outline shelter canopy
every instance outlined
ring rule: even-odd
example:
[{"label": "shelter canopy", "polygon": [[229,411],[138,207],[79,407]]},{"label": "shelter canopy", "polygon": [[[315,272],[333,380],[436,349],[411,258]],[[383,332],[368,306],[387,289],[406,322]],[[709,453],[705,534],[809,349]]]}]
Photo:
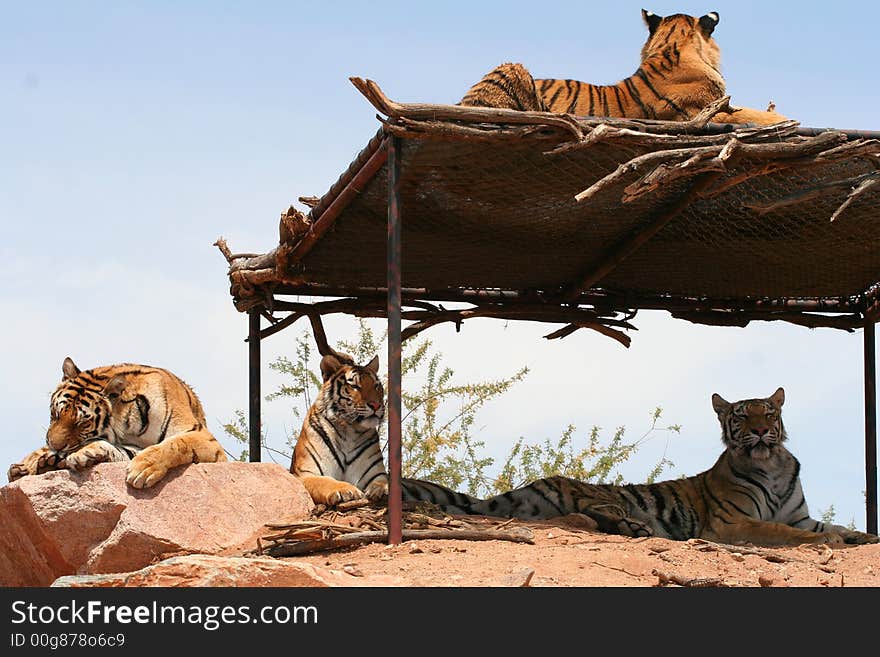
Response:
[{"label": "shelter canopy", "polygon": [[361,91],[388,119],[330,190],[319,199],[304,199],[313,207],[307,216],[292,209],[282,215],[278,245],[266,254],[237,256],[221,245],[230,262],[231,293],[239,311],[259,306],[270,312],[279,309],[277,295],[349,296],[349,305],[327,306],[329,312],[361,309],[371,315],[369,298],[385,295],[388,191],[387,141],[399,137],[403,299],[431,301],[469,301],[490,316],[509,316],[517,308],[521,318],[586,324],[592,321],[619,328],[639,308],[662,308],[693,322],[742,326],[755,319],[778,319],[806,325],[852,329],[875,317],[873,292],[880,275],[880,134],[799,127],[794,121],[767,127],[710,124],[711,112],[688,123],[624,120],[441,105],[401,105],[387,99],[374,82],[352,79]]}]

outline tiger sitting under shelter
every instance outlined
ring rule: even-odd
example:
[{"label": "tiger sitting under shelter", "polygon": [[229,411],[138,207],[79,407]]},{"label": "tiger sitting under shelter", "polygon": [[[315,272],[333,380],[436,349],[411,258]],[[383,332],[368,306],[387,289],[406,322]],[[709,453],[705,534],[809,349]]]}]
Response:
[{"label": "tiger sitting under shelter", "polygon": [[[384,388],[378,374],[379,362],[376,356],[365,366],[356,365],[349,354],[335,352],[323,356],[320,365],[323,381],[321,389],[306,415],[292,457],[290,471],[300,478],[316,504],[334,505],[363,497],[375,501],[388,496],[388,477],[383,458],[378,430],[385,414]],[[411,479],[402,479],[403,499],[414,500],[423,499],[447,506],[456,506],[459,512],[477,499],[430,482]]]},{"label": "tiger sitting under shelter", "polygon": [[788,438],[780,415],[785,392],[780,388],[768,398],[747,399],[731,403],[714,393],[711,402],[720,422],[725,449],[711,469],[691,477],[643,485],[590,484],[559,476],[537,480],[528,485],[468,506],[466,512],[472,514],[529,519],[542,519],[577,513],[592,517],[602,531],[630,536],[655,536],[679,540],[699,538],[726,543],[748,542],[765,545],[794,545],[806,543],[877,543],[879,537],[815,520],[810,516],[799,478],[800,463],[782,444]]},{"label": "tiger sitting under shelter", "polygon": [[186,383],[166,369],[134,364],[111,365],[81,371],[69,357],[62,365],[63,379],[51,396],[49,425],[45,445],[8,469],[9,482],[21,477],[59,469],[79,470],[102,462],[129,461],[127,483],[136,488],[151,487],[163,478],[171,468],[189,463],[226,461],[226,455],[221,445],[208,430],[204,412],[196,394]]},{"label": "tiger sitting under shelter", "polygon": [[[720,71],[720,50],[712,35],[719,21],[718,13],[711,12],[699,18],[682,14],[676,14],[664,17],[642,10],[649,34],[641,52],[641,64],[634,74],[614,85],[597,85],[570,79],[535,79],[523,65],[516,63],[504,63],[488,73],[466,93],[460,104],[470,106],[500,107],[524,111],[546,111],[578,115],[683,121],[694,117],[711,103],[725,96],[725,81]],[[752,123],[767,125],[783,121],[787,118],[774,112],[745,108],[733,108],[734,112],[720,112],[711,120],[723,123]]]}]

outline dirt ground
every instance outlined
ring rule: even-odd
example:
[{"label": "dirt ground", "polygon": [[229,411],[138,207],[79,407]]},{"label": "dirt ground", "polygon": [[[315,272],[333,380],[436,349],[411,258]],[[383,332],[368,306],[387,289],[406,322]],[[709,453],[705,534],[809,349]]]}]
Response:
[{"label": "dirt ground", "polygon": [[531,528],[535,544],[492,541],[439,540],[407,541],[397,546],[379,544],[290,558],[350,573],[366,586],[455,587],[492,587],[515,586],[552,587],[639,587],[666,586],[789,587],[880,587],[880,544],[836,547],[808,546],[773,548],[750,546],[724,546],[695,539],[685,542],[654,538],[635,539],[585,530],[564,519],[532,522],[515,521],[511,525]]}]

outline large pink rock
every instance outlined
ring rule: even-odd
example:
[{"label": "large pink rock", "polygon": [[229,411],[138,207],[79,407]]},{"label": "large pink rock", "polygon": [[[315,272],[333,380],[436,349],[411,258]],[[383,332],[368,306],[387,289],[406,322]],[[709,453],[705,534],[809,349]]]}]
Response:
[{"label": "large pink rock", "polygon": [[136,570],[170,555],[197,553],[235,555],[252,548],[265,523],[307,517],[314,505],[303,484],[278,464],[229,462],[197,464],[173,470],[153,488],[138,490],[125,484],[126,463],[105,463],[78,473],[65,470],[25,477],[0,489],[0,586],[46,586],[61,575],[125,572]]},{"label": "large pink rock", "polygon": [[130,573],[64,576],[55,581],[52,587],[302,587],[400,586],[400,579],[382,575],[361,577],[307,563],[263,557],[256,558],[226,557],[203,555],[190,555],[171,558]]}]

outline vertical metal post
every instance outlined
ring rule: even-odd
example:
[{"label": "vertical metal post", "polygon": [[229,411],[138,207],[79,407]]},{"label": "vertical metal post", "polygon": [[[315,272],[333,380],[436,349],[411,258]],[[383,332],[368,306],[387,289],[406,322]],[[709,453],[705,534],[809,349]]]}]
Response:
[{"label": "vertical metal post", "polygon": [[254,308],[249,311],[249,336],[248,340],[249,348],[249,462],[261,462],[261,382],[260,378],[261,370],[260,341],[260,313],[258,308]]},{"label": "vertical metal post", "polygon": [[864,373],[865,383],[865,438],[866,498],[866,532],[876,535],[878,531],[877,462],[877,447],[876,443],[877,425],[876,400],[877,402],[876,373],[875,325],[869,318],[864,328]]},{"label": "vertical metal post", "polygon": [[387,295],[388,345],[388,450],[389,472],[388,518],[389,544],[396,545],[402,542],[401,445],[402,436],[401,425],[401,230],[400,195],[400,139],[392,136],[387,141],[388,155]]}]

